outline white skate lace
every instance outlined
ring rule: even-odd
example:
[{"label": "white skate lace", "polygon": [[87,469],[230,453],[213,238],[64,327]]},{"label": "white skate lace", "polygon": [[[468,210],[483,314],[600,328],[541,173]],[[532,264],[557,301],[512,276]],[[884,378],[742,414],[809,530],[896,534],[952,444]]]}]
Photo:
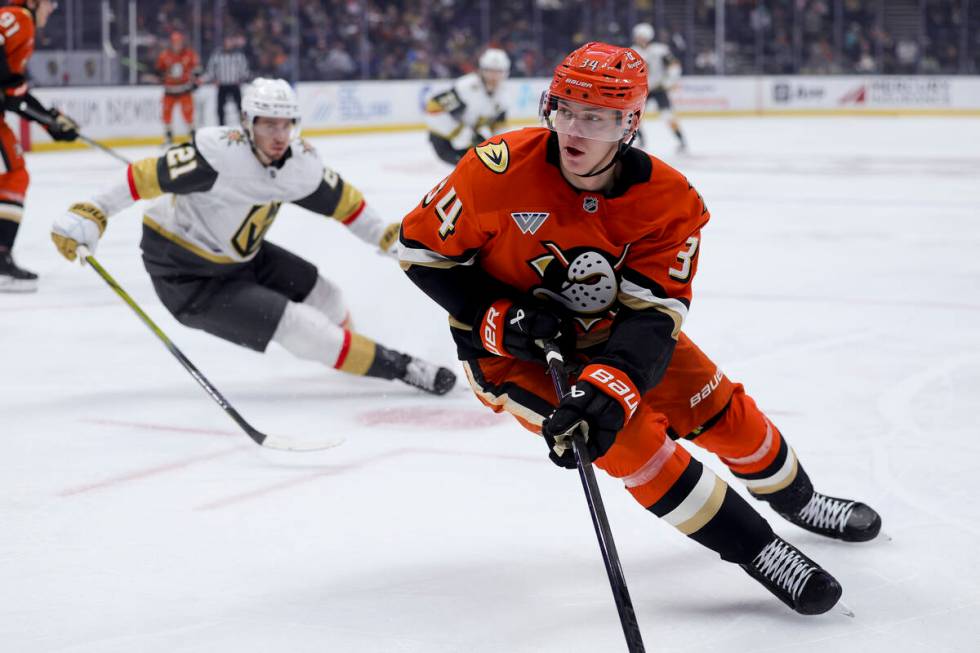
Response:
[{"label": "white skate lace", "polygon": [[403,381],[416,387],[428,390],[434,389],[435,382],[438,369],[436,366],[414,358],[408,363],[405,373],[403,377]]},{"label": "white skate lace", "polygon": [[798,514],[799,518],[804,522],[818,528],[824,528],[843,532],[845,526],[852,513],[855,502],[836,499],[814,492],[809,502]]},{"label": "white skate lace", "polygon": [[752,564],[761,574],[789,593],[793,600],[797,599],[806,582],[817,569],[809,563],[796,551],[782,540],[776,539],[771,542],[757,555]]}]

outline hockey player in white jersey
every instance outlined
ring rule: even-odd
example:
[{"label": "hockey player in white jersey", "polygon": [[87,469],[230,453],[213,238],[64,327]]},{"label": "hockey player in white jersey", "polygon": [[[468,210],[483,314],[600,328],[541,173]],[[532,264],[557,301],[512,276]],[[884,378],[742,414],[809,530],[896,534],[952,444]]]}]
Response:
[{"label": "hockey player in white jersey", "polygon": [[[648,23],[638,23],[632,30],[633,41],[632,48],[641,55],[647,65],[648,75],[648,94],[647,103],[655,102],[660,113],[667,122],[678,140],[678,151],[682,152],[686,150],[686,142],[678,121],[673,112],[668,93],[680,80],[681,68],[679,61],[673,56],[668,45],[654,41],[655,29]],[[644,139],[642,129],[636,132],[636,145],[642,148]]]},{"label": "hockey player in white jersey", "polygon": [[169,149],[164,155],[134,162],[110,185],[91,199],[73,204],[53,225],[52,237],[58,250],[71,261],[82,244],[93,253],[110,217],[139,200],[156,200],[145,209],[141,247],[145,266],[160,301],[183,324],[262,353],[273,340],[298,357],[313,360],[348,373],[397,380],[438,395],[450,391],[456,376],[449,370],[387,348],[353,331],[340,288],[319,274],[315,265],[264,239],[284,201],[343,222],[359,239],[393,256],[398,237],[398,223],[386,224],[356,189],[323,164],[314,147],[298,137],[300,112],[297,96],[286,81],[259,78],[245,91],[241,128],[211,127],[198,130],[192,142]]},{"label": "hockey player in white jersey", "polygon": [[470,148],[504,130],[506,119],[506,107],[503,102],[503,87],[510,70],[510,59],[504,50],[490,48],[483,52],[478,61],[479,71],[459,77],[449,89],[435,92],[426,101],[425,109],[430,141],[438,157],[444,161],[454,166]]}]

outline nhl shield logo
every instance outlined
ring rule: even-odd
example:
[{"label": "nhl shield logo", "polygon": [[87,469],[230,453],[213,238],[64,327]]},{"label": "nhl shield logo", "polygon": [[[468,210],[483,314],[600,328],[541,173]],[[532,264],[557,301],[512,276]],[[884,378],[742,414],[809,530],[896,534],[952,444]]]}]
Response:
[{"label": "nhl shield logo", "polygon": [[598,198],[594,196],[586,196],[583,201],[583,208],[586,212],[591,213],[595,213],[598,209]]},{"label": "nhl shield logo", "polygon": [[529,234],[534,235],[536,232],[546,220],[550,214],[546,212],[516,212],[511,214],[513,219],[523,234]]}]

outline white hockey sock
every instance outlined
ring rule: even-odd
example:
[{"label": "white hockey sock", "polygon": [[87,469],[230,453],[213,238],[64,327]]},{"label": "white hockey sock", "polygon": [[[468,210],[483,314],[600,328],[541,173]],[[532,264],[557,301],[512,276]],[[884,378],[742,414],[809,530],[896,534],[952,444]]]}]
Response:
[{"label": "white hockey sock", "polygon": [[324,315],[335,325],[350,328],[350,317],[349,312],[344,302],[341,289],[335,284],[322,276],[318,276],[317,282],[301,304],[315,309]]},{"label": "white hockey sock", "polygon": [[305,303],[288,302],[285,310],[272,339],[295,356],[335,367],[344,346],[346,336],[345,329],[335,323],[323,312]]}]

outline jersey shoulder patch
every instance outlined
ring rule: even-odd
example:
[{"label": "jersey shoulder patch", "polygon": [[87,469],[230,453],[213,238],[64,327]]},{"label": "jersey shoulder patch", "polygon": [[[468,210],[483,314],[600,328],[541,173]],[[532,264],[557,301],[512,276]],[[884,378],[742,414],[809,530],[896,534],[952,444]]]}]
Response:
[{"label": "jersey shoulder patch", "polygon": [[498,142],[488,142],[482,145],[475,147],[475,152],[480,161],[489,169],[496,174],[504,174],[510,165],[510,152],[506,140],[501,140]]},{"label": "jersey shoulder patch", "polygon": [[226,166],[229,160],[244,153],[252,156],[250,145],[247,137],[241,129],[228,127],[204,127],[196,131],[193,144],[199,155],[207,161],[216,169],[220,171],[227,171]]}]

